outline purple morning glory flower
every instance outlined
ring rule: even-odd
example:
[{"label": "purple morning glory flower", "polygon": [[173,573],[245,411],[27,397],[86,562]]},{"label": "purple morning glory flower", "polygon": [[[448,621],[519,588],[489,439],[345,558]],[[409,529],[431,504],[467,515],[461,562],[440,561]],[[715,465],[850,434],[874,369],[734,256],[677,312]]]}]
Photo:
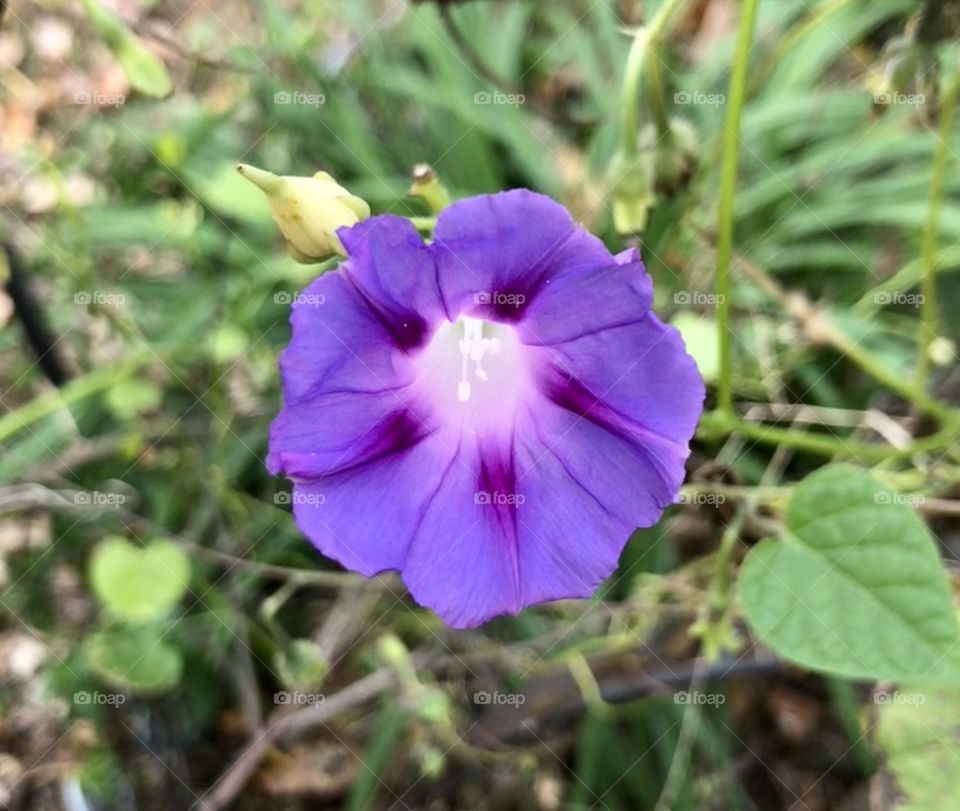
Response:
[{"label": "purple morning glory flower", "polygon": [[271,428],[268,468],[293,480],[294,517],[301,530],[324,554],[365,575],[398,569],[415,601],[433,609],[453,627],[468,627],[539,602],[590,595],[613,570],[632,530],[653,525],[680,490],[690,440],[702,408],[705,387],[677,332],[651,312],[652,283],[634,249],[614,256],[551,199],[524,189],[462,200],[440,214],[432,244],[425,244],[407,219],[381,215],[337,232],[349,256],[339,269],[315,280],[293,304],[291,345],[280,355],[285,404]]}]

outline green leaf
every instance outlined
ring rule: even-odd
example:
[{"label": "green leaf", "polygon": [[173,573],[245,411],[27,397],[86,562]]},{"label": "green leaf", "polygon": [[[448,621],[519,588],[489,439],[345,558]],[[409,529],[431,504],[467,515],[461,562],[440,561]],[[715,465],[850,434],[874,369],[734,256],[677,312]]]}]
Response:
[{"label": "green leaf", "polygon": [[146,47],[118,16],[106,8],[97,0],[83,0],[83,4],[94,27],[110,48],[133,87],[142,93],[154,97],[163,97],[171,93],[172,85],[169,75],[162,61]]},{"label": "green leaf", "polygon": [[787,510],[784,537],[764,540],[749,553],[740,574],[739,593],[747,619],[755,632],[779,654],[805,667],[855,678],[949,682],[960,682],[960,639],[947,580],[933,537],[902,495],[883,488],[870,474],[854,466],[839,465],[822,468],[797,486]]},{"label": "green leaf", "polygon": [[155,693],[167,690],[177,685],[182,675],[183,663],[180,651],[164,640],[162,629],[156,626],[116,626],[95,633],[87,639],[84,648],[86,662],[92,670],[109,683],[120,688],[145,693]]},{"label": "green leaf", "polygon": [[926,691],[904,688],[896,692],[884,692],[877,695],[877,719],[876,738],[886,755],[885,767],[895,780],[901,797],[893,807],[897,811],[953,811],[956,807],[956,798],[960,792],[960,771],[956,768],[960,755],[960,694],[956,691]]},{"label": "green leaf", "polygon": [[142,379],[136,380],[125,379],[120,381],[108,390],[105,397],[106,404],[112,413],[120,419],[129,419],[143,413],[154,410],[161,404],[163,397],[163,390],[155,384],[147,380]]},{"label": "green leaf", "polygon": [[102,604],[115,616],[130,621],[149,621],[167,615],[179,601],[188,588],[190,577],[190,563],[184,552],[168,541],[155,541],[143,548],[135,547],[122,538],[116,537],[100,542],[92,555],[90,573],[93,589]]}]

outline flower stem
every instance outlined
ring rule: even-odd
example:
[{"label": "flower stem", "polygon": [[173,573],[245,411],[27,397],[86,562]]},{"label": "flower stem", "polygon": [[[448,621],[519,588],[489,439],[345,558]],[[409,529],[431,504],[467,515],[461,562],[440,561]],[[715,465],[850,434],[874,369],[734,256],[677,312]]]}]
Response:
[{"label": "flower stem", "polygon": [[655,45],[659,40],[671,19],[676,13],[685,0],[665,0],[650,23],[648,29],[650,36],[650,44]]},{"label": "flower stem", "polygon": [[726,116],[721,175],[715,290],[717,297],[718,346],[719,350],[718,408],[729,415],[733,416],[732,357],[730,322],[730,304],[731,286],[729,273],[733,247],[733,208],[736,183],[740,140],[739,135],[744,101],[750,49],[755,25],[758,0],[744,0],[741,12],[739,34],[729,88],[729,104]]},{"label": "flower stem", "polygon": [[[639,113],[639,94],[644,65],[651,65],[650,60],[656,59],[656,46],[671,19],[685,0],[665,0],[649,24],[637,29],[628,55],[622,88],[621,105],[622,110],[621,153],[626,160],[635,160],[638,155]],[[651,103],[660,128],[659,116],[663,116],[669,128],[659,75],[651,80],[659,86],[651,87]],[[652,98],[653,93],[657,95],[657,99]]]},{"label": "flower stem", "polygon": [[594,713],[600,715],[606,714],[609,708],[602,696],[600,686],[587,660],[579,650],[572,650],[563,658],[574,681],[580,691],[584,706]]},{"label": "flower stem", "polygon": [[714,570],[706,601],[702,609],[702,616],[698,624],[705,658],[709,662],[715,662],[733,637],[733,630],[728,621],[728,614],[730,608],[733,558],[747,514],[754,508],[751,500],[746,499],[740,503],[732,521],[725,529],[714,562]]},{"label": "flower stem", "polygon": [[671,139],[673,135],[666,103],[660,65],[659,57],[654,49],[648,48],[646,57],[649,88],[648,98],[657,133],[657,140],[666,139]]},{"label": "flower stem", "polygon": [[685,707],[677,742],[660,796],[653,811],[672,811],[684,780],[688,777],[690,763],[702,717],[702,707],[699,698],[707,683],[709,665],[715,663],[723,651],[734,644],[735,636],[729,616],[732,599],[731,594],[733,554],[739,541],[746,514],[753,504],[746,500],[739,505],[733,519],[724,532],[714,560],[714,569],[706,599],[701,607],[699,618],[690,632],[698,637],[703,654],[695,660],[693,672],[687,692],[689,699]]},{"label": "flower stem", "polygon": [[801,293],[795,292],[788,294],[776,280],[745,258],[741,256],[741,266],[744,274],[759,287],[780,303],[787,313],[797,320],[812,343],[824,343],[830,345],[880,383],[916,405],[918,409],[935,417],[943,424],[956,424],[960,419],[959,415],[943,404],[927,395],[921,386],[914,385],[904,379],[902,375],[887,369],[876,357],[853,341],[834,325],[826,313],[818,309]]},{"label": "flower stem", "polygon": [[873,463],[908,458],[918,453],[942,451],[957,440],[957,431],[949,429],[918,439],[903,447],[867,443],[830,435],[816,434],[746,421],[735,417],[730,426],[730,433],[737,433],[763,444],[788,447],[798,450],[828,456],[840,456]]},{"label": "flower stem", "polygon": [[621,151],[625,161],[634,161],[638,156],[639,110],[638,100],[641,76],[649,40],[649,30],[640,27],[636,32],[628,55],[622,89],[622,110]]},{"label": "flower stem", "polygon": [[942,0],[926,0],[915,33],[916,40],[925,44],[933,44],[946,36],[941,23],[941,18],[944,4]]},{"label": "flower stem", "polygon": [[877,381],[916,405],[918,409],[936,418],[944,425],[957,425],[958,415],[948,407],[928,395],[921,389],[915,386],[901,376],[885,367],[872,355],[844,336],[835,331],[832,342],[852,361]]},{"label": "flower stem", "polygon": [[421,216],[412,216],[408,218],[417,230],[423,232],[430,232],[436,227],[437,217]]},{"label": "flower stem", "polygon": [[933,160],[927,217],[923,234],[921,272],[921,324],[917,370],[917,386],[924,387],[930,359],[930,345],[939,333],[938,302],[936,278],[937,250],[940,211],[943,195],[950,140],[952,135],[954,115],[960,83],[960,77],[956,71],[952,71],[946,80],[942,94],[939,120],[938,141]]}]

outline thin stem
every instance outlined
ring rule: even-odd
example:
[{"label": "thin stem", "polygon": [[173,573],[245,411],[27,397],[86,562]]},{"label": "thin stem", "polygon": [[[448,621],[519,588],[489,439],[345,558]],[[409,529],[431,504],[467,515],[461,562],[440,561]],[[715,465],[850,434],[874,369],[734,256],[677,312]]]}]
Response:
[{"label": "thin stem", "polygon": [[271,715],[263,729],[256,730],[242,752],[220,776],[199,802],[199,806],[208,811],[219,811],[230,806],[278,739],[286,735],[301,734],[310,729],[324,724],[341,713],[366,703],[395,685],[395,677],[392,671],[385,668],[357,680],[338,692],[328,696],[322,704],[313,704],[289,713],[284,706]]},{"label": "thin stem", "polygon": [[[225,566],[231,569],[237,568],[246,570],[261,578],[288,581],[295,581],[303,585],[318,585],[336,588],[345,588],[356,583],[356,576],[350,574],[330,571],[312,570],[267,563],[250,558],[240,557],[179,538],[174,538],[175,542],[187,551],[214,564]],[[161,527],[160,532],[169,537]]]},{"label": "thin stem", "polygon": [[[648,59],[656,59],[656,46],[671,19],[685,0],[665,0],[649,24],[637,29],[628,55],[622,88],[621,106],[622,110],[621,153],[627,161],[635,159],[638,155],[639,113],[639,95],[644,66],[649,64]],[[650,91],[660,93],[659,104],[663,104],[662,87],[657,90]]]},{"label": "thin stem", "polygon": [[[473,46],[468,36],[465,36],[456,23],[448,5],[440,3],[437,7],[440,20],[447,34],[458,49],[466,64],[476,75],[489,83],[493,88],[497,88],[509,95],[524,96],[520,87],[513,84],[487,65]],[[553,109],[535,96],[529,99],[535,111],[547,118],[564,125],[576,125],[590,122],[581,121],[561,109]]]},{"label": "thin stem", "polygon": [[665,0],[651,21],[648,27],[651,44],[656,44],[666,29],[667,25],[685,0]]},{"label": "thin stem", "polygon": [[657,132],[657,140],[673,138],[673,136],[664,94],[664,90],[660,66],[659,58],[654,49],[647,49],[647,70],[649,86],[648,100],[653,116]]},{"label": "thin stem", "polygon": [[717,260],[715,287],[717,298],[718,344],[719,352],[718,407],[727,414],[733,416],[732,363],[732,352],[730,326],[730,301],[731,297],[730,266],[733,248],[733,209],[739,153],[741,122],[750,51],[755,25],[758,0],[744,0],[740,22],[739,34],[729,89],[729,103],[725,124],[726,131],[723,148],[719,210]]},{"label": "thin stem", "polygon": [[[663,695],[664,691],[680,689],[695,690],[698,684],[720,683],[766,676],[783,672],[787,666],[766,650],[759,648],[750,656],[726,657],[711,665],[698,658],[691,664],[675,663],[658,671],[638,670],[621,677],[607,673],[600,681],[601,696],[607,704],[620,705],[653,695]],[[557,689],[565,690],[565,682],[558,682],[555,674],[549,673],[540,679],[527,684],[524,688],[527,696],[544,697],[536,704],[543,709],[531,709],[514,724],[490,724],[493,714],[481,718],[477,729],[510,744],[535,743],[545,729],[569,729],[587,708],[581,697],[574,701],[558,704]],[[701,670],[705,670],[705,681],[695,681]],[[599,664],[593,668],[599,672]],[[497,720],[502,720],[506,717],[501,715]]]},{"label": "thin stem", "polygon": [[607,712],[608,708],[603,698],[598,681],[586,658],[580,651],[574,650],[564,657],[571,675],[580,692],[585,707],[597,714],[603,714]]},{"label": "thin stem", "polygon": [[27,342],[37,355],[37,365],[55,386],[64,386],[72,376],[58,343],[51,330],[46,310],[39,296],[30,283],[29,276],[18,253],[10,242],[3,242],[0,246],[0,278],[4,278],[6,291],[21,322]]},{"label": "thin stem", "polygon": [[436,217],[424,216],[412,216],[408,218],[417,230],[423,232],[432,232],[436,225],[437,219]]},{"label": "thin stem", "polygon": [[747,516],[754,511],[754,501],[751,495],[741,500],[731,521],[725,528],[713,562],[713,571],[705,600],[700,609],[698,619],[691,632],[699,638],[704,658],[709,664],[717,661],[724,650],[734,648],[734,633],[728,619],[732,600],[731,591],[734,552],[739,542]]},{"label": "thin stem", "polygon": [[788,295],[779,283],[757,266],[741,257],[741,265],[745,274],[762,289],[778,301],[791,316],[797,319],[812,342],[829,344],[877,381],[916,405],[918,409],[935,417],[946,426],[958,423],[958,415],[948,407],[926,394],[922,388],[912,384],[900,375],[886,368],[882,362],[849,338],[835,326],[826,314],[816,308],[803,294],[795,292]]},{"label": "thin stem", "polygon": [[702,707],[696,700],[706,686],[708,672],[706,658],[698,658],[695,663],[695,669],[687,690],[691,700],[685,706],[677,741],[662,791],[653,811],[673,811],[678,794],[688,775],[690,762],[702,717]]},{"label": "thin stem", "polygon": [[711,495],[722,496],[726,499],[737,499],[750,498],[758,502],[766,504],[784,503],[789,497],[792,491],[791,486],[777,485],[730,485],[716,482],[692,483],[683,485],[681,489],[681,498],[690,501],[695,501],[699,497]]},{"label": "thin stem", "polygon": [[832,335],[834,345],[865,372],[885,386],[913,403],[922,411],[937,418],[944,425],[957,424],[957,415],[949,407],[930,397],[903,377],[888,369],[873,356],[841,334]]},{"label": "thin stem", "polygon": [[[722,536],[720,546],[715,557],[714,572],[704,612],[708,629],[724,620],[730,607],[733,560],[733,554],[740,540],[740,535],[747,515],[753,508],[752,499],[744,499],[731,522],[726,528]],[[717,660],[721,652],[720,648],[711,643],[711,635],[704,638],[705,656],[710,663]]]},{"label": "thin stem", "polygon": [[831,436],[809,433],[749,422],[735,418],[730,432],[743,435],[759,443],[788,447],[807,452],[829,456],[839,456],[858,459],[865,462],[877,462],[909,458],[918,453],[940,451],[950,446],[956,439],[956,431],[945,430],[915,441],[901,448],[868,443]]},{"label": "thin stem", "polygon": [[915,34],[916,41],[927,45],[931,45],[947,36],[941,23],[941,19],[943,8],[943,0],[926,0]]},{"label": "thin stem", "polygon": [[731,592],[733,557],[747,513],[752,509],[752,501],[744,500],[738,508],[731,522],[725,529],[714,562],[714,569],[706,600],[700,610],[700,617],[696,626],[704,655],[696,660],[688,691],[689,700],[685,708],[678,739],[664,785],[654,811],[671,811],[688,771],[697,733],[702,717],[702,705],[698,699],[706,685],[709,666],[717,661],[733,636],[728,617],[732,599]]},{"label": "thin stem", "polygon": [[621,151],[625,160],[632,161],[638,157],[639,109],[639,95],[640,83],[649,37],[649,31],[643,27],[636,31],[627,59],[623,84],[621,105],[622,109]]},{"label": "thin stem", "polygon": [[930,360],[929,352],[931,344],[939,333],[938,300],[936,279],[937,251],[940,212],[943,195],[949,148],[960,80],[956,71],[952,71],[946,81],[941,100],[938,137],[938,142],[933,159],[927,217],[923,235],[921,277],[921,329],[917,370],[917,386],[924,387]]}]

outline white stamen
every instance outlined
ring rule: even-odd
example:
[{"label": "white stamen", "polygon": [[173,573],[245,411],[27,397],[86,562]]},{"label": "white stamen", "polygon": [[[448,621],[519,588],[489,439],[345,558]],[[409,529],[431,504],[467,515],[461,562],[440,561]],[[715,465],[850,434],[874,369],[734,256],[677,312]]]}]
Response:
[{"label": "white stamen", "polygon": [[461,378],[458,384],[457,395],[460,402],[468,402],[471,396],[471,385],[468,379],[468,362],[472,360],[475,364],[474,373],[479,380],[486,382],[489,378],[481,363],[486,354],[495,355],[499,353],[501,348],[501,342],[499,338],[483,338],[483,320],[466,316],[463,320],[464,328],[464,337],[459,342],[459,348],[462,355]]}]

